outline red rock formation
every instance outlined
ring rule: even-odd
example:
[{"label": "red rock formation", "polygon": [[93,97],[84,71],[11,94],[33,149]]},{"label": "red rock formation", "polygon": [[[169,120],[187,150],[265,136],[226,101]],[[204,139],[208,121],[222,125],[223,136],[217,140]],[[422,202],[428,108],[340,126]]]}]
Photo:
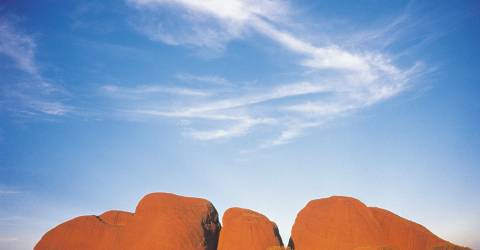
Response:
[{"label": "red rock formation", "polygon": [[[35,250],[131,250],[161,249],[170,250],[217,250],[217,242],[219,250],[283,250],[283,244],[276,225],[266,217],[254,211],[238,208],[227,209],[223,217],[224,227],[221,231],[216,210],[210,202],[204,199],[184,197],[165,193],[154,193],[146,196],[140,201],[134,213],[118,211],[108,211],[99,216],[81,216],[63,223],[46,233],[35,247]],[[422,226],[379,208],[369,208],[356,199],[336,196],[309,202],[298,214],[293,227],[289,245],[292,249],[301,250],[454,250],[467,250],[439,238]]]},{"label": "red rock formation", "polygon": [[384,244],[382,236],[382,231],[380,226],[373,215],[366,206],[359,201],[351,198],[341,197],[333,197],[326,199],[322,199],[310,201],[305,208],[300,211],[296,218],[295,223],[292,229],[292,239],[295,249],[304,249],[308,250],[321,249],[346,249],[350,250],[362,246],[381,246]]},{"label": "red rock formation", "polygon": [[61,250],[100,249],[104,250],[111,249],[177,249],[216,250],[220,226],[216,210],[210,202],[204,199],[184,197],[165,193],[153,193],[144,197],[137,206],[135,214],[118,211],[110,211],[98,216],[82,216],[66,222],[56,227],[45,234],[35,247],[35,250]]},{"label": "red rock formation", "polygon": [[298,214],[292,229],[292,234],[289,245],[296,250],[316,250],[324,249],[347,250],[374,250],[378,249],[413,250],[430,250],[463,249],[439,238],[422,226],[402,218],[386,210],[375,208],[369,208],[359,201],[352,198],[335,196],[328,198],[310,201]]},{"label": "red rock formation", "polygon": [[283,249],[283,244],[277,228],[276,224],[270,221],[266,216],[251,210],[239,208],[229,208],[224,214],[222,220],[223,227],[220,234],[218,250],[255,250],[278,249]]},{"label": "red rock formation", "polygon": [[217,248],[217,244],[220,225],[217,212],[211,203],[207,200],[196,198],[187,198],[170,194],[154,193],[146,196],[140,201],[136,209],[134,219],[128,226],[120,241],[122,246],[129,246],[125,249],[171,249],[214,250]]}]

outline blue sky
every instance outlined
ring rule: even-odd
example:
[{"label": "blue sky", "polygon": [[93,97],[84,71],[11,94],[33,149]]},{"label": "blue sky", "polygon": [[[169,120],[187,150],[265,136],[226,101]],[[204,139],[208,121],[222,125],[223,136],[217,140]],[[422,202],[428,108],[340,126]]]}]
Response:
[{"label": "blue sky", "polygon": [[83,214],[97,214],[110,209],[133,210],[138,200],[148,192],[163,191],[208,198],[221,213],[231,206],[247,207],[262,212],[278,224],[286,242],[296,214],[309,200],[334,195],[354,196],[369,205],[382,207],[424,225],[438,235],[453,242],[479,248],[480,212],[480,132],[480,78],[478,73],[480,52],[480,4],[475,1],[270,1],[230,0],[226,1],[162,0],[129,0],[125,1],[1,1],[0,13],[0,249],[30,249],[45,231],[65,220]]}]

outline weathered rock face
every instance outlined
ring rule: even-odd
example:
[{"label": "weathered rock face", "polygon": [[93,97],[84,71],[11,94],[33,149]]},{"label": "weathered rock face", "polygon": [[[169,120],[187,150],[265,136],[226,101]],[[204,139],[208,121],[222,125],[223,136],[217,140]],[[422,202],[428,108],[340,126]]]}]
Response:
[{"label": "weathered rock face", "polygon": [[370,208],[354,198],[333,196],[333,197],[311,201],[298,214],[293,227],[289,246],[297,250],[313,250],[320,249],[355,250],[424,250],[467,249],[452,244],[439,238],[422,226],[402,218],[388,211],[377,208]]},{"label": "weathered rock face", "polygon": [[184,197],[165,193],[153,193],[144,197],[137,206],[135,214],[118,211],[110,211],[98,216],[82,216],[66,222],[56,227],[45,234],[35,247],[36,250],[51,250],[100,249],[104,250],[111,249],[181,249],[204,250],[216,250],[220,228],[217,212],[211,203],[204,199]]},{"label": "weathered rock face", "polygon": [[276,224],[270,221],[266,216],[251,210],[239,208],[231,208],[224,212],[222,220],[223,227],[220,234],[218,250],[255,250],[278,249],[283,249],[283,244],[277,228]]}]

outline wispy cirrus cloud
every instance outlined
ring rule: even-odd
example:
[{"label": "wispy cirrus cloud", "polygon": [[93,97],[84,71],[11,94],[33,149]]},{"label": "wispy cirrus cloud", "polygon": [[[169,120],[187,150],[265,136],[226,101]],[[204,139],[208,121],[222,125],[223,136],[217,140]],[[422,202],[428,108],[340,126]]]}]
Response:
[{"label": "wispy cirrus cloud", "polygon": [[[55,116],[64,115],[73,109],[65,105],[57,98],[60,89],[42,76],[38,65],[35,59],[35,54],[37,46],[33,37],[23,32],[21,32],[13,17],[4,16],[0,20],[0,56],[2,55],[14,66],[10,68],[3,68],[5,77],[0,80],[1,86],[0,88],[1,106],[4,111],[10,112],[22,116],[28,116],[42,114]],[[12,74],[15,68],[20,74]]]},{"label": "wispy cirrus cloud", "polygon": [[[138,0],[130,0],[129,3],[144,12],[140,17],[138,22],[134,23],[136,28],[153,40],[160,41],[172,45],[183,45],[208,48],[214,50],[223,50],[226,43],[234,39],[240,38],[250,31],[252,20],[259,19],[273,20],[280,19],[286,12],[286,6],[278,1],[240,1],[236,0],[218,1],[191,1]],[[181,8],[187,12],[180,12],[181,18],[177,18],[176,21],[182,21],[185,25],[171,27],[175,24],[168,21],[169,16],[167,12],[163,11],[165,7],[172,9],[176,9]],[[157,15],[160,11],[163,15]],[[177,30],[173,33],[170,31]]]},{"label": "wispy cirrus cloud", "polygon": [[112,85],[103,85],[102,90],[109,94],[114,95],[118,97],[130,97],[134,98],[137,97],[141,97],[145,95],[164,94],[176,95],[183,96],[207,96],[211,93],[197,89],[186,88],[182,87],[166,87],[159,85],[139,85],[132,87],[127,87],[116,85],[110,84]]},{"label": "wispy cirrus cloud", "polygon": [[1,237],[0,240],[0,242],[14,242],[19,240],[19,238],[15,237]]},{"label": "wispy cirrus cloud", "polygon": [[181,73],[182,74],[176,74],[175,77],[179,80],[183,82],[189,82],[189,83],[193,82],[197,82],[206,84],[221,85],[229,85],[232,83],[223,77],[216,75],[197,75]]},{"label": "wispy cirrus cloud", "polygon": [[0,196],[13,195],[20,194],[23,192],[21,191],[16,189],[0,187]]},{"label": "wispy cirrus cloud", "polygon": [[[395,43],[394,39],[375,49],[377,41],[394,30],[399,33],[398,28],[409,19],[404,14],[389,26],[379,30],[370,31],[358,31],[348,40],[323,39],[322,41],[312,41],[300,35],[304,30],[296,30],[294,25],[286,25],[295,22],[294,5],[286,1],[215,0],[205,1],[183,0],[129,0],[128,3],[140,12],[136,28],[151,39],[171,45],[222,50],[228,42],[238,39],[246,41],[253,35],[259,35],[269,39],[281,49],[292,54],[292,59],[299,67],[297,82],[272,83],[246,87],[227,81],[232,84],[227,88],[222,88],[203,98],[175,100],[166,105],[162,104],[144,106],[133,103],[134,108],[124,111],[147,116],[207,122],[212,124],[201,129],[190,121],[187,134],[196,139],[207,140],[236,137],[246,135],[259,126],[267,126],[278,132],[276,136],[266,140],[262,147],[284,144],[304,134],[306,130],[320,126],[336,118],[373,105],[398,95],[410,87],[413,80],[425,72],[424,65],[415,61],[409,66],[398,67],[394,61],[396,55],[384,52],[385,47]],[[181,75],[176,78],[184,81],[225,82],[223,77],[210,79],[185,75]],[[181,21],[183,25],[167,28],[169,22],[157,17],[164,17],[169,10],[171,14],[170,19]]]},{"label": "wispy cirrus cloud", "polygon": [[35,42],[30,36],[17,32],[10,21],[9,21],[4,18],[0,19],[0,53],[5,55],[12,59],[12,60],[18,68],[32,75],[37,76],[39,72],[35,63],[34,57],[36,46]]}]

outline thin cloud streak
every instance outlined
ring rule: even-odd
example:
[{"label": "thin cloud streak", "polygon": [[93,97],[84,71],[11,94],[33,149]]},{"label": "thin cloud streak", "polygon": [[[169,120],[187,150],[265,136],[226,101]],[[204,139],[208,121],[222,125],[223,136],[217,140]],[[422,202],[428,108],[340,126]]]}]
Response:
[{"label": "thin cloud streak", "polygon": [[202,75],[182,74],[177,74],[175,77],[181,81],[186,82],[199,82],[208,84],[219,85],[232,85],[229,81],[222,77],[215,75]]},{"label": "thin cloud streak", "polygon": [[254,126],[272,124],[276,122],[274,119],[270,119],[266,118],[256,119],[249,117],[242,117],[242,119],[237,120],[237,123],[229,127],[220,129],[212,130],[204,130],[202,131],[194,130],[188,133],[187,134],[195,139],[200,140],[209,140],[230,138],[244,135],[248,133],[250,129],[254,127]]},{"label": "thin cloud streak", "polygon": [[55,95],[60,92],[58,88],[43,77],[35,60],[36,44],[32,37],[19,31],[18,27],[10,20],[5,17],[0,19],[0,53],[11,59],[16,68],[26,76],[13,79],[1,79],[0,95],[1,99],[2,109],[16,115],[25,116],[45,115],[58,116],[62,116],[74,109],[65,105],[60,101],[55,99]]},{"label": "thin cloud streak", "polygon": [[15,237],[1,237],[0,240],[0,242],[14,242],[19,240],[19,238]]},{"label": "thin cloud streak", "polygon": [[36,46],[35,42],[30,36],[17,32],[13,26],[10,22],[2,18],[0,21],[0,53],[5,55],[12,59],[15,63],[16,67],[32,75],[37,76],[39,72],[35,63],[34,57]]},{"label": "thin cloud streak", "polygon": [[239,97],[235,97],[207,103],[201,106],[188,108],[180,111],[180,113],[187,114],[195,114],[216,111],[232,109],[243,107],[279,99],[317,93],[326,92],[327,88],[325,86],[318,84],[313,84],[306,82],[297,83],[284,85],[268,90],[261,90],[262,94],[255,93]]},{"label": "thin cloud streak", "polygon": [[8,195],[12,195],[21,194],[22,192],[18,190],[12,189],[0,188],[0,196]]},{"label": "thin cloud streak", "polygon": [[116,85],[106,85],[101,88],[106,92],[113,95],[130,97],[146,95],[153,94],[169,94],[173,95],[194,96],[208,96],[212,94],[210,93],[195,89],[188,88],[168,87],[164,87],[157,85],[144,85],[136,86],[131,88],[127,87],[123,87]]}]

